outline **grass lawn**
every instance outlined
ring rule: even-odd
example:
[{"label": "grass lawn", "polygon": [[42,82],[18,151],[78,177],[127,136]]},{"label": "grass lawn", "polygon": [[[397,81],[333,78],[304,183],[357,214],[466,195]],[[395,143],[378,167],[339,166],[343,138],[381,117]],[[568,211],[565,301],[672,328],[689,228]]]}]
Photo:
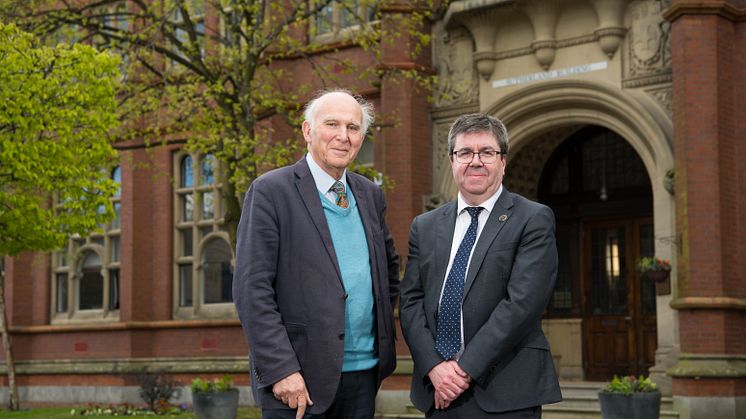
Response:
[{"label": "grass lawn", "polygon": [[[5,410],[0,410],[0,419],[11,418],[27,418],[54,419],[89,418],[122,418],[122,416],[101,415],[99,416],[71,416],[70,413],[73,407],[65,407],[63,408],[49,408],[24,410],[13,412]],[[261,419],[261,409],[254,408],[239,408],[238,412],[237,419]],[[187,412],[177,415],[153,416],[144,416],[146,417],[169,419],[185,419],[194,417],[193,412]]]}]

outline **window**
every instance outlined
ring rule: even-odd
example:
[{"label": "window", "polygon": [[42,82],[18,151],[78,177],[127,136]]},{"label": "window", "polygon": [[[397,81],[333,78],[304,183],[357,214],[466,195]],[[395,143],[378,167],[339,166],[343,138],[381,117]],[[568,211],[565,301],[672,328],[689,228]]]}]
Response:
[{"label": "window", "polygon": [[[179,8],[174,8],[173,12],[174,36],[180,45],[174,45],[173,48],[174,53],[183,57],[192,53],[185,54],[193,48],[190,38],[190,31],[194,31],[195,40],[201,57],[205,57],[205,6],[203,0],[187,0],[183,2],[188,12],[189,22],[183,18],[184,16]],[[178,62],[172,61],[172,65],[178,66]]]},{"label": "window", "polygon": [[224,228],[223,212],[220,191],[218,162],[211,154],[201,155],[182,153],[175,154],[174,163],[174,171],[176,180],[174,217],[175,221],[175,237],[174,241],[175,265],[174,273],[175,289],[174,303],[175,317],[180,318],[213,317],[231,317],[236,314],[232,302],[233,257],[228,235]]},{"label": "window", "polygon": [[[106,28],[111,28],[110,31],[114,34],[125,32],[129,29],[129,20],[127,6],[123,1],[119,3],[105,8],[104,12],[103,23]],[[130,61],[127,51],[121,48],[117,41],[108,46],[117,54],[121,56],[122,60],[119,67],[123,78],[126,77]]]},{"label": "window", "polygon": [[[52,322],[111,320],[117,320],[119,316],[119,280],[121,224],[120,220],[121,204],[121,187],[112,198],[115,215],[108,225],[100,226],[101,230],[84,238],[77,236],[71,238],[66,248],[53,254],[52,295]],[[111,178],[121,185],[121,170],[118,165],[111,171]]]},{"label": "window", "polygon": [[376,2],[363,0],[344,0],[342,1],[334,1],[327,4],[316,14],[315,24],[313,28],[312,35],[317,36],[334,38],[334,35],[346,29],[359,27],[360,24],[374,22],[376,18],[377,11],[375,6]]}]

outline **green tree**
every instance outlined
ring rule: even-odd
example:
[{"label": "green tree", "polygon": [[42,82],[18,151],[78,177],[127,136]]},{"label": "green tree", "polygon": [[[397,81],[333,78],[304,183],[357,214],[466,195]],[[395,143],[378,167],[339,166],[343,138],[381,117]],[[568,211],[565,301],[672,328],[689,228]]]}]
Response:
[{"label": "green tree", "polygon": [[[119,115],[122,123],[119,139],[142,141],[149,145],[157,145],[169,139],[185,139],[190,150],[214,155],[220,162],[225,214],[225,227],[235,246],[235,233],[240,215],[240,196],[262,169],[287,164],[293,156],[298,135],[279,134],[272,129],[284,120],[290,127],[298,127],[299,105],[310,93],[311,81],[327,86],[346,85],[369,88],[385,76],[417,78],[426,89],[432,80],[425,68],[418,65],[423,48],[429,41],[427,19],[432,13],[432,5],[425,0],[415,2],[388,0],[98,0],[76,1],[36,0],[0,0],[0,15],[10,16],[38,34],[59,34],[72,31],[80,40],[121,51],[127,67]],[[383,50],[404,51],[403,57],[416,65],[386,65]],[[347,54],[351,45],[366,51],[363,57]],[[318,42],[320,37],[333,38],[333,43]],[[299,63],[306,67],[298,72]]]},{"label": "green tree", "polygon": [[32,35],[20,31],[16,26],[0,24],[0,324],[10,385],[10,409],[18,409],[14,367],[5,311],[3,258],[25,251],[44,251],[60,248],[74,234],[86,235],[113,216],[110,199],[117,187],[109,177],[108,169],[115,163],[116,153],[112,146],[111,131],[118,125],[115,113],[119,58],[83,45],[47,47],[39,45]]}]

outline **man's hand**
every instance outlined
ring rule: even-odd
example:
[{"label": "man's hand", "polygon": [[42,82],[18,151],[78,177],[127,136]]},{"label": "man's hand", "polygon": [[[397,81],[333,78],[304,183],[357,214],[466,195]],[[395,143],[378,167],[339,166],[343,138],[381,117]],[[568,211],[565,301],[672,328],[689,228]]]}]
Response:
[{"label": "man's hand", "polygon": [[306,387],[305,382],[300,372],[296,372],[273,384],[272,389],[274,396],[292,409],[297,409],[296,419],[302,418],[308,405],[313,405]]},{"label": "man's hand", "polygon": [[471,378],[455,361],[443,361],[431,369],[428,375],[435,388],[436,395],[435,401],[437,409],[445,408],[468,388]]},{"label": "man's hand", "polygon": [[447,409],[451,402],[443,400],[439,392],[436,391],[434,395],[435,404],[435,408],[438,409]]}]

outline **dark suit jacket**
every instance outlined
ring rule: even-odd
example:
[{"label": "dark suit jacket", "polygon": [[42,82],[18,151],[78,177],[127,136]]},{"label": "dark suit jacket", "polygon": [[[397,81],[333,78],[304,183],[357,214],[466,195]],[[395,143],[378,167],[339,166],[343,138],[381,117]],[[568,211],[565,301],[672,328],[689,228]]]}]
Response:
[{"label": "dark suit jacket", "polygon": [[[557,255],[554,231],[554,216],[549,208],[503,189],[476,243],[466,278],[462,305],[465,348],[458,363],[473,379],[474,398],[483,411],[500,412],[536,406],[561,400],[561,394],[548,343],[541,329],[541,316],[553,291],[557,270]],[[435,350],[435,336],[439,299],[449,259],[456,218],[457,205],[455,201],[419,216],[412,222],[409,241],[409,257],[403,282],[400,309],[401,324],[414,361],[411,394],[411,400],[418,409],[427,412],[434,404],[434,388],[427,375],[430,369],[443,360]]]},{"label": "dark suit jacket", "polygon": [[[233,297],[250,349],[251,378],[254,397],[259,406],[266,409],[287,407],[273,397],[272,384],[296,371],[302,373],[314,405],[306,411],[315,415],[326,410],[333,401],[341,375],[345,324],[345,293],[331,236],[314,180],[304,157],[296,164],[266,173],[252,183],[246,195],[237,234],[236,267],[233,285]],[[382,190],[364,177],[347,171],[347,182],[356,199],[368,243],[375,305],[379,383],[395,369],[393,306],[399,290],[399,261],[385,220],[386,204]]]}]

